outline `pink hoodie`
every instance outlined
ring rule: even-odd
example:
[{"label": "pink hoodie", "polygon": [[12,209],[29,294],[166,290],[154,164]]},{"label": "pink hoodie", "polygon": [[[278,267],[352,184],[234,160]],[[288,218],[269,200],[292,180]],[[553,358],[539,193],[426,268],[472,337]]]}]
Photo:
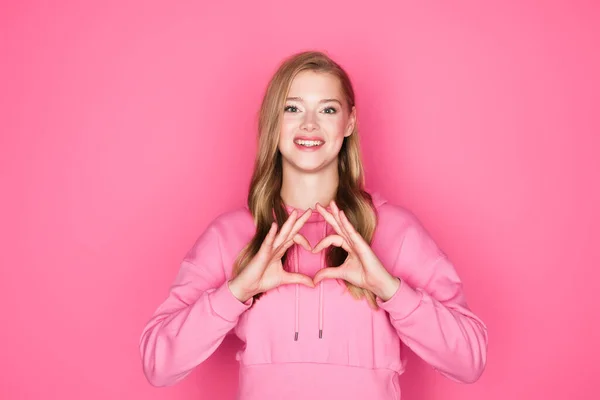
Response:
[{"label": "pink hoodie", "polygon": [[[405,369],[407,347],[444,375],[457,382],[475,382],[484,370],[487,350],[487,328],[467,306],[459,278],[452,264],[413,214],[404,208],[387,203],[381,196],[373,194],[379,220],[372,244],[373,250],[392,275],[401,278],[402,283],[392,298],[385,302],[378,300],[380,309],[375,311],[363,300],[354,300],[340,280],[325,280],[315,289],[300,285],[285,285],[265,293],[259,300],[242,303],[233,296],[227,285],[235,258],[252,237],[255,229],[251,214],[246,207],[220,215],[208,227],[184,259],[168,297],[159,307],[143,331],[140,343],[144,372],[150,383],[156,386],[172,385],[181,380],[214,352],[228,333],[233,332],[246,344],[236,357],[240,364],[239,400],[277,399],[296,400],[364,399],[383,400],[400,398],[399,377]],[[323,254],[313,254],[295,245],[289,252],[292,269],[312,277],[324,264]],[[316,211],[300,231],[314,245],[333,230]]]}]

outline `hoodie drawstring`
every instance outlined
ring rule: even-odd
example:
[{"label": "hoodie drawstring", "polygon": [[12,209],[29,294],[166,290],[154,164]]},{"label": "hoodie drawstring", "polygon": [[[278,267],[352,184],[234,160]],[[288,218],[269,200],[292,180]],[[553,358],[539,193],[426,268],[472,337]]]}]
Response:
[{"label": "hoodie drawstring", "polygon": [[[318,313],[319,323],[319,339],[323,338],[323,324],[324,316],[323,318],[324,291],[323,280],[319,284],[319,309]],[[299,284],[295,284],[295,328],[294,341],[297,341],[299,336]],[[295,257],[294,273],[299,273],[299,249],[297,244],[292,251]],[[320,268],[326,268],[326,255],[325,251],[322,251],[321,255]],[[327,223],[324,223],[324,227],[323,238],[327,236]]]},{"label": "hoodie drawstring", "polygon": [[[323,281],[320,282],[319,306],[319,338],[321,339],[323,335],[323,300],[324,296]],[[321,268],[326,268],[326,262],[325,251],[322,251],[321,258]],[[327,236],[327,222],[324,222],[324,227],[323,238]]]},{"label": "hoodie drawstring", "polygon": [[[297,341],[299,334],[299,285],[300,284],[296,283],[295,288],[295,333],[294,340]],[[297,244],[293,250],[295,257],[295,273],[298,273],[299,269],[299,256]]]}]

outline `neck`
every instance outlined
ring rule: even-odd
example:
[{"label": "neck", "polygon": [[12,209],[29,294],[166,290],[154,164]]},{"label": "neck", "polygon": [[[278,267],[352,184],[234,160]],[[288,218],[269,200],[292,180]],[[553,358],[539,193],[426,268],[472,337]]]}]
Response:
[{"label": "neck", "polygon": [[302,210],[306,210],[310,208],[314,209],[317,202],[326,208],[333,199],[334,199],[338,188],[339,178],[337,160],[323,169],[316,172],[308,172],[299,170],[290,165],[283,164],[283,178],[281,192],[281,197],[285,205]]}]

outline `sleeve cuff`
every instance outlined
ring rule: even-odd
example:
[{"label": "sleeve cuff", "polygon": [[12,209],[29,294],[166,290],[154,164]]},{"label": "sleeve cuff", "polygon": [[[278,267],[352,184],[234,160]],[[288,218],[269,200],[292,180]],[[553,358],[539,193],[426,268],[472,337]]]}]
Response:
[{"label": "sleeve cuff", "polygon": [[394,320],[399,320],[407,317],[418,308],[421,302],[423,295],[422,291],[413,289],[405,281],[401,280],[400,286],[391,298],[384,302],[377,298],[377,302],[379,307],[387,311]]},{"label": "sleeve cuff", "polygon": [[235,322],[243,312],[247,310],[253,304],[253,298],[251,298],[244,303],[243,303],[234,296],[230,290],[226,280],[222,285],[213,292],[209,294],[209,300],[212,310],[221,317],[226,320],[231,322]]}]

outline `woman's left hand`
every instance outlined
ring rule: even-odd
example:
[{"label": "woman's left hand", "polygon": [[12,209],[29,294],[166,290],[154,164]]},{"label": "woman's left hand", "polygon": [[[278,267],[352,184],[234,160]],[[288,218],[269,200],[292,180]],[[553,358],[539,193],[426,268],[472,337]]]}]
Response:
[{"label": "woman's left hand", "polygon": [[354,285],[372,292],[384,302],[393,296],[401,283],[399,279],[394,277],[387,271],[363,237],[356,231],[343,212],[337,206],[333,200],[330,204],[332,212],[329,212],[318,203],[316,209],[334,229],[337,234],[328,236],[321,240],[311,252],[317,253],[332,245],[342,248],[348,252],[348,256],[343,264],[337,267],[324,268],[317,272],[313,279],[315,285],[324,279],[343,279]]}]

